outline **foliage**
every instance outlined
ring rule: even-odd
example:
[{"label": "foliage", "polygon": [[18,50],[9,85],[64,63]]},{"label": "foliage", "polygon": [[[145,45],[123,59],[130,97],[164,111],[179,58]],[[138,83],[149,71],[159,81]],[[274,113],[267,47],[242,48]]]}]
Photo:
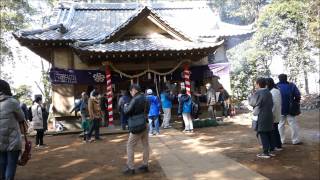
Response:
[{"label": "foliage", "polygon": [[0,3],[0,10],[1,8],[0,15],[0,27],[1,31],[0,36],[1,34],[0,41],[0,48],[1,54],[9,54],[10,56],[10,50],[5,41],[5,32],[17,30],[21,28],[25,27],[26,23],[30,18],[30,14],[31,16],[33,11],[32,9],[29,5],[28,1],[22,0],[1,0]]},{"label": "foliage", "polygon": [[[1,8],[0,15],[0,26],[1,30],[0,37],[0,78],[8,80],[12,79],[11,74],[3,70],[4,66],[12,65],[14,66],[17,60],[20,60],[20,55],[21,50],[18,46],[14,51],[12,46],[11,48],[9,42],[13,39],[11,32],[21,29],[26,28],[32,23],[39,25],[39,24],[43,24],[47,22],[45,15],[46,9],[37,8],[31,5],[34,3],[44,3],[46,7],[53,7],[53,5],[56,0],[41,0],[36,1],[26,0],[0,0],[0,7]],[[13,52],[18,55],[15,59]]]},{"label": "foliage", "polygon": [[[257,65],[257,61],[255,61],[252,57],[251,59],[247,59],[248,56],[247,53],[253,53],[249,50],[252,48],[251,45],[250,41],[247,41],[243,43],[232,49],[227,52],[227,55],[232,66],[231,77],[231,87],[233,91],[233,95],[237,100],[241,101],[247,98],[250,93],[253,89],[254,85],[254,81],[257,77],[258,76]],[[246,55],[239,56],[238,49],[242,49],[245,54]]]},{"label": "foliage", "polygon": [[[276,0],[260,9],[259,17],[257,21],[257,30],[254,34],[251,40],[229,51],[227,55],[233,66],[233,71],[231,77],[232,86],[236,87],[234,94],[239,99],[245,98],[252,88],[253,86],[248,79],[255,78],[259,76],[269,76],[271,75],[269,67],[275,55],[279,55],[283,58],[285,67],[288,73],[289,80],[298,83],[298,77],[304,76],[305,80],[307,80],[308,73],[316,71],[315,61],[311,57],[312,51],[317,45],[318,37],[316,40],[314,32],[310,30],[313,22],[319,21],[316,17],[312,5],[317,3],[311,0],[304,1],[302,0]],[[237,50],[241,49],[244,53],[239,54]],[[305,88],[308,93],[308,87],[306,83]],[[313,15],[309,13],[312,10]],[[251,73],[253,69],[255,73]],[[241,62],[240,64],[235,62]]]},{"label": "foliage", "polygon": [[31,96],[32,95],[31,86],[25,85],[20,85],[19,87],[15,88],[13,88],[14,96],[16,98],[20,100],[18,101],[25,103],[29,106],[32,105],[32,101]]},{"label": "foliage", "polygon": [[296,77],[304,73],[302,71],[314,72],[314,62],[310,57],[310,52],[313,45],[308,32],[309,21],[306,9],[310,8],[308,3],[300,0],[291,0],[287,1],[277,1],[265,7],[260,15],[258,22],[258,29],[253,38],[256,48],[267,53],[264,57],[271,59],[273,55],[281,55],[285,61],[285,65],[289,73],[289,78],[294,81],[297,81]]},{"label": "foliage", "polygon": [[49,80],[49,70],[50,68],[46,70],[44,68],[43,61],[41,61],[42,66],[42,70],[41,81],[43,85],[43,90],[42,90],[44,98],[45,97],[47,104],[51,104],[52,100],[51,93],[51,84]]},{"label": "foliage", "polygon": [[317,48],[320,48],[320,1],[318,0],[307,0],[306,2],[308,6],[307,10],[308,26],[308,34],[309,34],[311,39]]},{"label": "foliage", "polygon": [[265,0],[213,0],[215,1],[210,1],[213,5],[214,6],[219,8],[220,14],[223,20],[226,21],[231,22],[235,24],[248,24],[254,22],[256,18],[258,15],[260,7],[267,3],[267,1]]}]

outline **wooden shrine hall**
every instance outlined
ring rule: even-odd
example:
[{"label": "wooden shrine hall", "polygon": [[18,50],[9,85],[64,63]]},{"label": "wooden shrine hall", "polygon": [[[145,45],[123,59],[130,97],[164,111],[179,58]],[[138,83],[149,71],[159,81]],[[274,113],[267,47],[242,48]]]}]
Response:
[{"label": "wooden shrine hall", "polygon": [[[104,3],[100,4],[78,3],[63,3],[59,5],[57,13],[53,23],[46,28],[31,30],[20,30],[14,33],[14,37],[23,45],[52,64],[52,68],[50,72],[50,78],[52,85],[52,98],[54,114],[56,118],[71,116],[70,111],[74,104],[75,99],[80,97],[81,92],[87,91],[88,86],[95,86],[99,92],[106,92],[109,98],[108,108],[112,110],[109,115],[112,121],[114,102],[116,102],[120,91],[128,88],[131,83],[139,83],[143,89],[152,88],[157,93],[167,86],[178,91],[183,85],[190,92],[194,91],[203,92],[205,83],[210,82],[217,85],[222,79],[225,87],[230,87],[228,79],[229,67],[225,52],[254,32],[252,25],[244,26],[233,25],[221,21],[218,12],[213,9],[205,2],[198,1],[196,2],[172,2],[150,3]],[[214,70],[226,70],[227,76],[223,77],[215,73],[211,67],[218,67]]]}]

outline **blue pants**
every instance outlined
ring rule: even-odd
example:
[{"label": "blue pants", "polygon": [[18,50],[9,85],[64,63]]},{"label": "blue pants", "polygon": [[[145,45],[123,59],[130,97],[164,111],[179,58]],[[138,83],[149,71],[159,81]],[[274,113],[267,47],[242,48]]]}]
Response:
[{"label": "blue pants", "polygon": [[125,130],[126,128],[127,123],[128,125],[128,118],[125,114],[124,116],[124,113],[120,113],[120,117],[122,129]]},{"label": "blue pants", "polygon": [[100,124],[100,119],[96,118],[94,118],[88,134],[88,139],[92,139],[91,138],[93,131],[95,131],[95,139],[99,139],[100,137],[99,128],[100,130],[99,122]]},{"label": "blue pants", "polygon": [[[155,129],[156,133],[160,133],[159,123],[159,119],[158,116],[150,116],[148,117],[149,125],[149,132],[151,135],[154,131]],[[153,127],[153,123],[151,122],[154,122],[154,129]]]},{"label": "blue pants", "polygon": [[13,180],[15,175],[17,164],[20,152],[21,151],[8,151],[6,152],[0,152],[0,176],[1,180]]}]

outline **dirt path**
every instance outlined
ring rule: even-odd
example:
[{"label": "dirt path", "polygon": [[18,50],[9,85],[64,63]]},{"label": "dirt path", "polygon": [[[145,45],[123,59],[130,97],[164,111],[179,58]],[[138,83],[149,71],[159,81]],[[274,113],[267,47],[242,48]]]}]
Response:
[{"label": "dirt path", "polygon": [[[230,122],[215,128],[207,128],[199,129],[192,137],[199,139],[201,143],[209,148],[221,153],[237,161],[255,171],[271,179],[291,180],[296,179],[306,180],[319,179],[320,163],[319,155],[320,151],[319,138],[319,110],[315,110],[308,112],[304,112],[298,119],[301,129],[302,140],[305,144],[301,145],[292,145],[286,144],[283,151],[278,153],[276,157],[266,160],[257,159],[256,154],[262,150],[255,137],[255,134],[248,125],[252,122],[248,121],[247,115],[243,115],[236,118],[237,123]],[[286,137],[290,137],[289,131]]]},{"label": "dirt path", "polygon": [[[302,140],[305,144],[296,146],[292,145],[284,145],[284,151],[278,153],[276,157],[266,160],[257,159],[256,154],[261,151],[254,132],[249,128],[250,120],[249,115],[245,114],[238,116],[232,121],[220,126],[216,127],[197,129],[193,135],[187,135],[200,144],[204,149],[221,153],[226,156],[259,173],[268,178],[273,179],[289,180],[300,179],[306,180],[319,179],[320,162],[319,157],[319,110],[314,110],[309,112],[305,112],[298,118],[301,129]],[[72,135],[45,137],[45,143],[49,145],[48,149],[34,150],[32,159],[27,166],[18,168],[16,178],[18,180],[63,180],[67,179],[78,180],[87,179],[91,180],[100,179],[122,180],[127,179],[148,179],[152,180],[157,179],[161,180],[166,179],[162,169],[154,156],[151,156],[150,173],[146,174],[137,174],[129,178],[122,175],[121,172],[126,160],[126,148],[127,134],[123,135],[114,135],[104,136],[105,139],[99,142],[90,144],[83,144],[77,135]],[[136,148],[140,152],[136,154],[136,158],[137,165],[141,160],[141,145]],[[201,153],[197,148],[191,150]]]},{"label": "dirt path", "polygon": [[[131,179],[135,180],[148,179],[152,180],[155,179],[165,180],[166,178],[161,168],[152,155],[151,157],[150,166],[151,172],[147,174],[137,174],[129,178],[121,174],[122,170],[126,162],[126,148],[127,135],[112,135],[104,136],[102,141],[84,145],[77,135],[67,135],[61,136],[45,137],[45,143],[49,145],[49,148],[40,150],[38,149],[33,149],[33,156],[31,161],[24,167],[19,167],[17,171],[16,178],[18,180],[64,180],[68,179],[75,180],[96,180],[100,179],[109,180],[123,180]],[[141,145],[137,145],[136,164],[140,164],[142,160]]]}]

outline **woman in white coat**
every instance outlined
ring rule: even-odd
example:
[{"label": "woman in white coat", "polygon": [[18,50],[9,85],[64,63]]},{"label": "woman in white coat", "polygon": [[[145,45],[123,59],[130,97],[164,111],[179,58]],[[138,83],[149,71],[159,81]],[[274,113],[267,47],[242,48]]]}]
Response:
[{"label": "woman in white coat", "polygon": [[280,90],[278,90],[276,85],[275,84],[273,79],[271,78],[266,78],[267,83],[267,87],[272,95],[273,101],[273,106],[272,110],[273,114],[273,125],[272,136],[271,151],[277,150],[275,151],[280,151],[282,150],[282,146],[281,139],[278,128],[278,125],[280,121],[281,117],[281,95]]},{"label": "woman in white coat", "polygon": [[43,141],[44,131],[45,131],[44,128],[43,120],[42,111],[41,107],[42,99],[41,97],[36,97],[36,98],[32,106],[32,121],[33,129],[36,130],[37,134],[36,135],[36,147],[43,147],[44,145]]}]

